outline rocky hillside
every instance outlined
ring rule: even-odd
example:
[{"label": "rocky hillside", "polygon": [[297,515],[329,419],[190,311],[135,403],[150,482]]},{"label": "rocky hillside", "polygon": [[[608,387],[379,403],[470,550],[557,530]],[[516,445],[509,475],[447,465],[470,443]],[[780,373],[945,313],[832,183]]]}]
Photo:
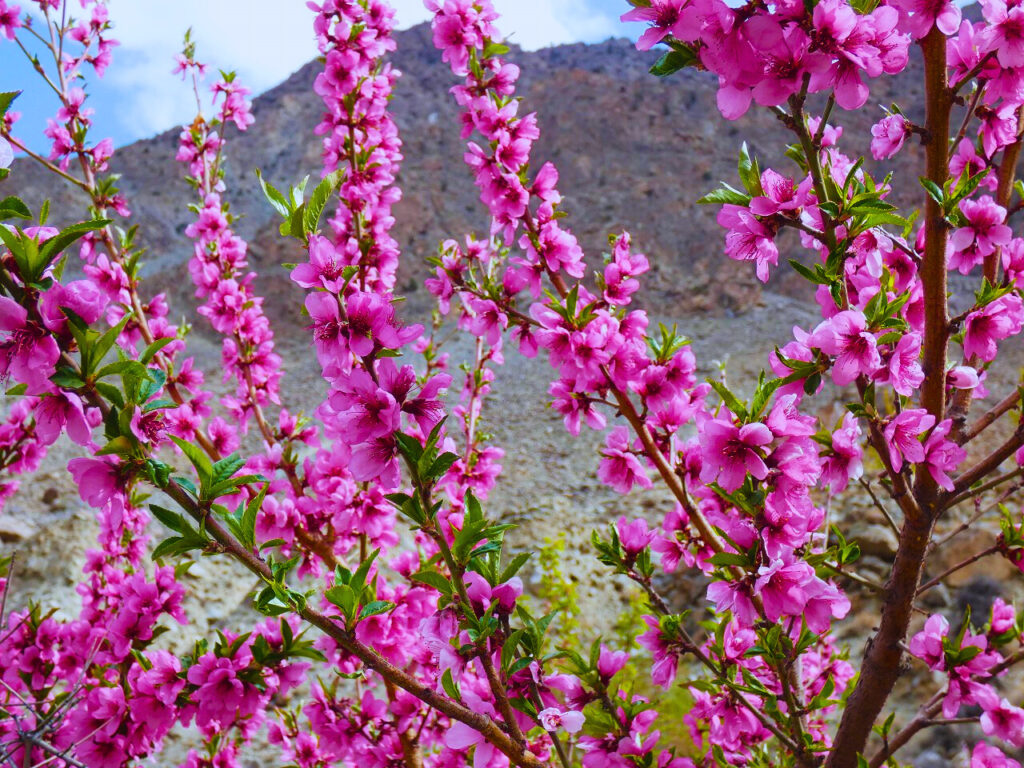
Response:
[{"label": "rocky hillside", "polygon": [[[638,53],[627,40],[611,40],[597,45],[567,45],[529,53],[513,50],[512,57],[522,68],[523,109],[537,111],[543,135],[535,151],[535,165],[550,159],[558,165],[571,223],[592,260],[599,260],[609,234],[629,228],[638,247],[650,256],[654,268],[645,285],[647,307],[676,315],[705,311],[719,314],[747,310],[760,294],[751,270],[722,257],[722,233],[714,222],[715,208],[692,205],[721,179],[733,181],[739,141],[746,140],[756,154],[784,170],[790,163],[780,157],[789,137],[776,119],[761,109],[734,123],[723,121],[715,105],[716,80],[706,73],[687,71],[661,81],[647,72],[653,56]],[[421,25],[397,34],[398,50],[392,60],[403,73],[393,102],[406,154],[400,178],[405,197],[396,209],[398,238],[406,253],[401,291],[408,294],[413,310],[423,311],[430,299],[422,290],[423,258],[434,253],[440,240],[486,226],[483,210],[463,161],[456,108],[447,91],[454,81],[431,44],[429,26]],[[262,288],[287,318],[294,303],[277,264],[295,260],[277,234],[275,215],[260,195],[252,170],[259,166],[275,185],[291,183],[320,168],[320,141],[312,132],[323,108],[311,88],[319,64],[312,62],[255,101],[256,125],[245,135],[229,134],[229,196],[235,211],[245,216],[239,230],[251,243],[252,262],[263,277]],[[190,191],[174,158],[178,130],[119,149],[114,162],[150,253],[149,270],[167,278],[164,286],[180,299],[190,294],[181,280],[190,245],[183,236]],[[19,170],[9,183],[29,198],[71,194],[34,166]],[[899,98],[877,86],[872,95],[874,103],[918,103],[914,71],[901,78]],[[875,114],[840,115],[851,136],[860,141]],[[902,164],[919,161],[918,149],[911,147],[899,157]],[[867,149],[853,144],[851,152]]]}]

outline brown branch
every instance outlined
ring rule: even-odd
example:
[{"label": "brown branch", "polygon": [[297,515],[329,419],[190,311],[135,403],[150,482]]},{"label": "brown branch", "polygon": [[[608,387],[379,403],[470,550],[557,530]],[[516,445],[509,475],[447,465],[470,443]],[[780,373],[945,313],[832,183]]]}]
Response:
[{"label": "brown branch", "polygon": [[[417,732],[411,729],[407,730],[402,730],[399,723],[400,718],[395,717],[394,723],[401,745],[406,768],[423,768],[423,758]],[[394,704],[396,697],[396,687],[389,681],[385,680],[385,685],[389,701]]]},{"label": "brown branch", "polygon": [[997,487],[1000,485],[1024,474],[1024,468],[1019,467],[1011,471],[1006,472],[997,476],[991,480],[975,488],[970,488],[957,495],[943,504],[943,511],[953,507],[963,502],[980,496],[984,493]]},{"label": "brown branch", "polygon": [[[473,711],[461,704],[440,694],[404,670],[390,663],[371,648],[359,642],[353,633],[342,627],[333,619],[306,605],[292,607],[295,613],[330,637],[346,652],[362,661],[366,667],[379,674],[387,682],[410,693],[424,703],[452,719],[459,721],[482,734],[486,739],[508,757],[513,764],[522,768],[544,768],[543,764],[524,747],[518,744],[491,718]],[[203,510],[181,486],[171,481],[164,490],[173,499],[194,519],[204,524],[206,531],[227,554],[266,581],[273,582],[273,576],[267,564],[236,541],[218,521]]]},{"label": "brown branch", "polygon": [[[935,723],[935,718],[941,710],[945,691],[939,691],[926,704],[922,706],[915,717],[893,737],[887,741],[886,745],[872,756],[868,762],[870,768],[879,768],[901,748],[907,744],[917,732]],[[986,677],[980,679],[980,683],[991,680],[1024,659],[1024,649],[1007,657],[991,669]]]},{"label": "brown branch", "polygon": [[975,562],[1000,551],[1000,546],[994,545],[986,549],[973,555],[958,563],[948,568],[940,574],[918,588],[917,593],[918,596],[941,583],[945,578]]},{"label": "brown branch", "polygon": [[[960,475],[954,482],[954,491],[946,494],[946,498],[953,498],[998,468],[1000,464],[1015,453],[1024,443],[1024,422],[1021,422],[1009,438],[999,447],[972,467]],[[948,506],[943,503],[942,508]]]},{"label": "brown branch", "polygon": [[[934,523],[937,487],[929,472],[918,472],[914,489],[915,509],[906,515],[890,577],[888,581],[878,631],[867,643],[857,684],[848,700],[826,763],[827,768],[856,768],[859,753],[863,753],[875,722],[899,675],[902,650],[913,608],[913,603]],[[942,208],[928,196],[925,211],[926,244],[920,270],[925,302],[925,325],[923,349],[924,382],[921,394],[921,405],[940,422],[945,412],[945,371],[948,331],[946,242],[948,233]],[[941,188],[948,175],[948,143],[952,97],[947,80],[945,37],[936,27],[922,41],[925,66],[927,152],[927,177]]]},{"label": "brown branch", "polygon": [[1016,407],[1020,400],[1021,394],[1020,388],[1017,388],[980,417],[963,435],[961,444],[965,444],[976,437],[1005,413]]}]

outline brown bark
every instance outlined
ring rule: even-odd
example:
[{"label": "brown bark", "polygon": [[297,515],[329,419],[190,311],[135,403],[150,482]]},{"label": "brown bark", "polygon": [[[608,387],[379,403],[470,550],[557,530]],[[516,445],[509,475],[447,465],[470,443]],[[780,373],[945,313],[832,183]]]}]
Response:
[{"label": "brown bark", "polygon": [[[938,490],[929,473],[920,471],[912,491],[918,508],[905,519],[895,560],[885,591],[881,619],[875,636],[868,641],[858,682],[848,701],[826,764],[828,768],[857,768],[857,754],[863,753],[875,723],[899,675],[904,641],[936,514]],[[949,324],[946,291],[946,246],[948,231],[941,206],[928,196],[925,210],[926,246],[920,270],[925,302],[925,328],[923,350],[924,382],[921,393],[921,405],[939,421],[945,413],[945,371]],[[942,188],[948,174],[948,142],[952,94],[947,81],[945,36],[934,27],[922,43],[925,65],[927,153],[927,177]]]}]

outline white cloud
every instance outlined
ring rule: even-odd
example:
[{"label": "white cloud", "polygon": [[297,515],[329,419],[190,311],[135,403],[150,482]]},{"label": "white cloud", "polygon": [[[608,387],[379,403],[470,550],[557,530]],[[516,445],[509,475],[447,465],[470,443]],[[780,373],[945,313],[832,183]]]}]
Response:
[{"label": "white cloud", "polygon": [[[137,134],[151,134],[190,120],[194,112],[194,99],[189,87],[170,76],[173,55],[180,50],[183,33],[191,25],[199,59],[219,68],[237,70],[240,80],[257,93],[276,85],[317,54],[311,27],[312,14],[301,0],[109,0],[109,11],[121,47],[115,51],[115,61],[107,77],[129,102],[122,120]],[[503,15],[498,25],[508,39],[528,49],[601,37],[614,33],[610,19],[588,12],[585,0],[495,0],[496,9]],[[396,0],[397,24],[402,29],[430,18],[420,0]]]}]

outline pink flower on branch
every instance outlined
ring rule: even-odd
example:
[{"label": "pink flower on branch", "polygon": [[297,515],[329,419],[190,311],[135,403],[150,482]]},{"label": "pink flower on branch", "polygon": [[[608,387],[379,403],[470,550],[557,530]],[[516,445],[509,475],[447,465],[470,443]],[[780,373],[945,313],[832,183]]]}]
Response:
[{"label": "pink flower on branch", "polygon": [[737,426],[731,422],[718,419],[707,419],[701,428],[701,444],[702,466],[700,475],[703,482],[717,481],[728,493],[737,490],[743,483],[748,473],[758,480],[765,480],[769,471],[762,452],[774,439],[772,433],[764,424],[754,423]]},{"label": "pink flower on branch", "polygon": [[900,413],[887,424],[884,430],[884,438],[887,446],[889,462],[894,471],[900,471],[905,461],[910,464],[916,464],[924,461],[926,457],[925,447],[918,438],[935,424],[935,417],[923,409],[910,409]]}]

